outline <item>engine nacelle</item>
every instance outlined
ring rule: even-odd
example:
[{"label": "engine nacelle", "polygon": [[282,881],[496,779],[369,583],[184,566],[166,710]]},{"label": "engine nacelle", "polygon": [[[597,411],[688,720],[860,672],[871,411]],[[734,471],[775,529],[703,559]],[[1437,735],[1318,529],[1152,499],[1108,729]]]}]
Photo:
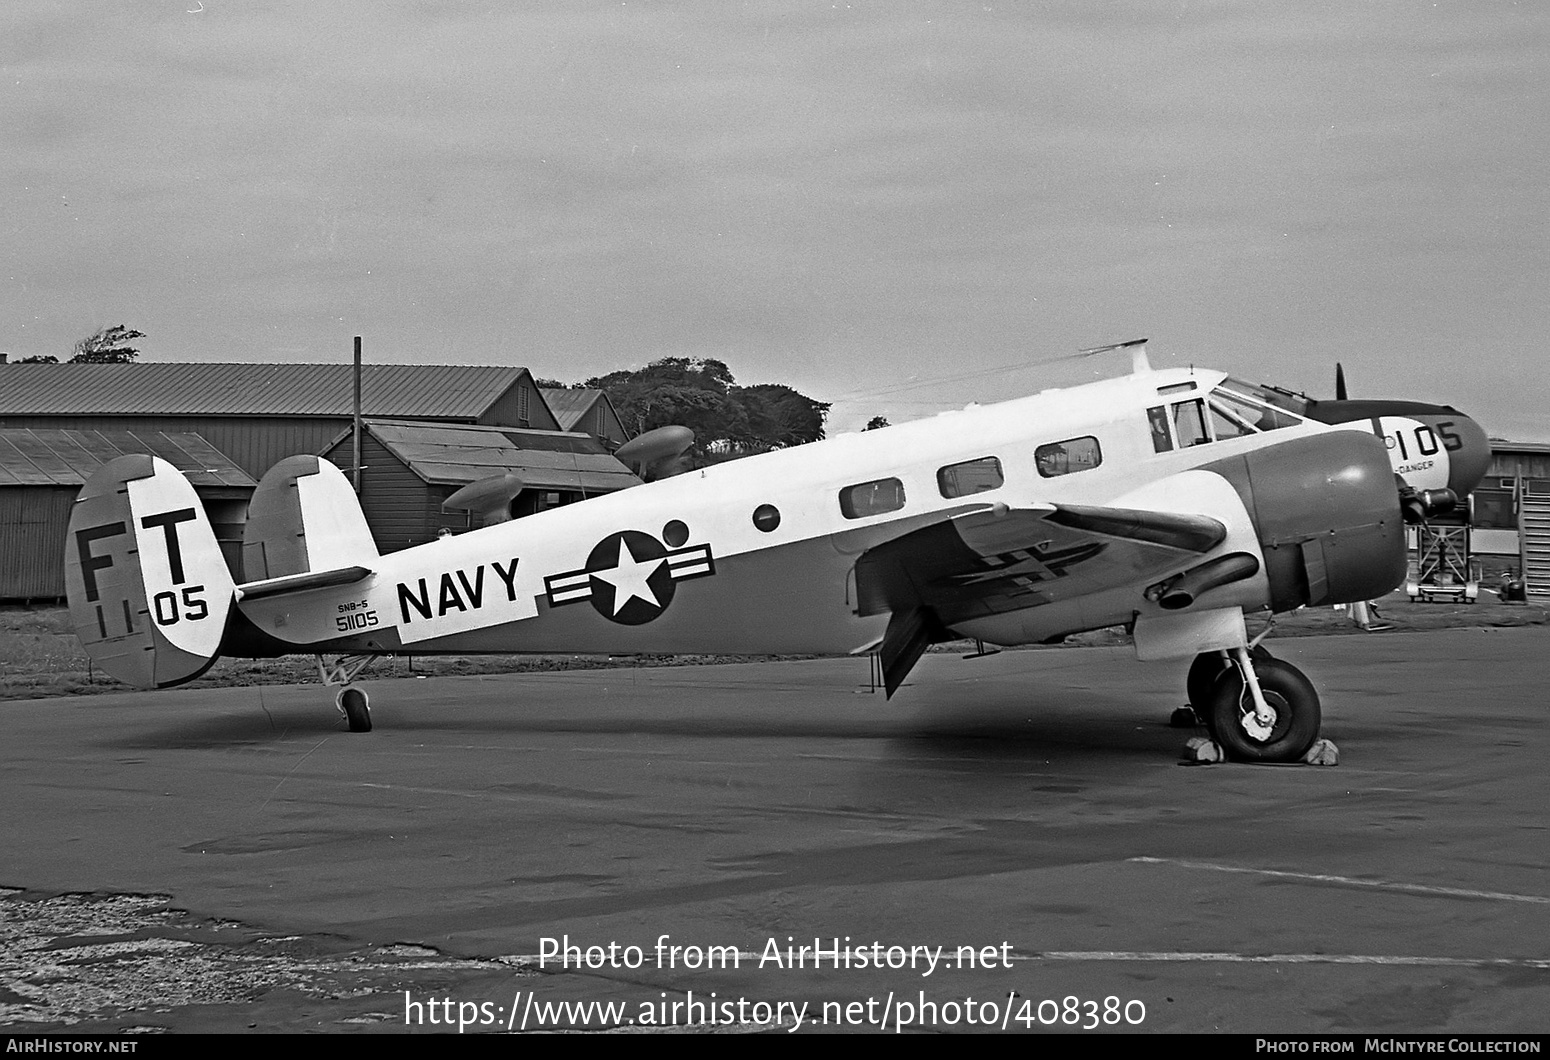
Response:
[{"label": "engine nacelle", "polygon": [[1294,439],[1207,465],[1235,486],[1254,522],[1265,560],[1273,612],[1289,611],[1303,605],[1324,605],[1374,599],[1387,593],[1403,582],[1407,565],[1405,527],[1389,457],[1382,441],[1371,435],[1344,431]]}]

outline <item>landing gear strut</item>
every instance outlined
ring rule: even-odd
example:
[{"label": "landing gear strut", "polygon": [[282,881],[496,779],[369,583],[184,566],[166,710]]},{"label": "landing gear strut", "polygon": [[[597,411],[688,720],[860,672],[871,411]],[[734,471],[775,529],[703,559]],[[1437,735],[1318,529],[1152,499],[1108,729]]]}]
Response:
[{"label": "landing gear strut", "polygon": [[[1191,665],[1186,678],[1186,691],[1189,702],[1204,724],[1211,727],[1210,711],[1211,693],[1217,681],[1233,664],[1227,652],[1213,651],[1199,654]],[[1256,665],[1272,659],[1271,653],[1260,644],[1255,643],[1250,650],[1251,657]]]}]

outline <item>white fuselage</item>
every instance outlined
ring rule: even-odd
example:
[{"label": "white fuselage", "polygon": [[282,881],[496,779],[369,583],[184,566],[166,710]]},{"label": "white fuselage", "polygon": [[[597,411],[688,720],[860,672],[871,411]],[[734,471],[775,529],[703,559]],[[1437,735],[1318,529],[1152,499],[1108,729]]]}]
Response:
[{"label": "white fuselage", "polygon": [[[1216,370],[1172,369],[1140,373],[745,458],[379,557],[359,583],[238,603],[258,629],[303,651],[852,653],[878,643],[888,616],[856,614],[854,563],[865,550],[956,513],[1003,506],[1074,504],[1210,512],[1230,527],[1222,549],[1260,553],[1248,515],[1225,481],[1206,471],[1178,477],[1203,464],[1296,437],[1345,429],[1285,416],[1277,430],[1219,438],[1210,428],[1201,442],[1187,446],[1173,406],[1202,398],[1226,378]],[[1020,643],[1125,621],[1146,606],[1136,585],[962,624],[954,631],[998,643]],[[942,469],[992,457],[999,464],[999,486],[948,497]],[[1264,574],[1218,590],[1221,606],[1265,607]],[[1077,458],[1098,454],[1097,464],[1041,473],[1040,450],[1074,441]],[[842,493],[872,483],[865,506],[846,514]],[[619,547],[623,531],[648,536],[666,558],[636,544]],[[1156,440],[1157,408],[1167,409],[1168,448]],[[592,601],[605,584],[613,597],[602,606]]]}]

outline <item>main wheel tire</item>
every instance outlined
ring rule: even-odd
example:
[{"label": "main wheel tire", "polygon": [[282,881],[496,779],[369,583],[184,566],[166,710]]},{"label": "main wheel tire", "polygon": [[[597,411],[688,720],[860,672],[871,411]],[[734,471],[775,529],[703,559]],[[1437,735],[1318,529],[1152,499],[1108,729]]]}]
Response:
[{"label": "main wheel tire", "polygon": [[[1217,680],[1228,670],[1235,667],[1218,652],[1206,652],[1198,655],[1192,663],[1186,677],[1186,690],[1189,702],[1210,725],[1210,705]],[[1249,651],[1256,668],[1262,661],[1270,661],[1274,656],[1262,645],[1257,645]]]},{"label": "main wheel tire", "polygon": [[1254,711],[1253,699],[1236,667],[1223,674],[1213,690],[1210,712],[1212,735],[1234,760],[1253,762],[1291,762],[1300,759],[1318,738],[1321,722],[1321,709],[1318,695],[1310,681],[1295,667],[1276,659],[1255,660],[1254,667],[1265,701],[1276,716],[1268,733],[1259,737],[1244,727],[1244,717],[1252,718]]},{"label": "main wheel tire", "polygon": [[365,691],[351,687],[343,690],[338,697],[340,709],[344,711],[348,723],[349,731],[362,733],[372,731],[372,723],[369,710],[369,701]]}]

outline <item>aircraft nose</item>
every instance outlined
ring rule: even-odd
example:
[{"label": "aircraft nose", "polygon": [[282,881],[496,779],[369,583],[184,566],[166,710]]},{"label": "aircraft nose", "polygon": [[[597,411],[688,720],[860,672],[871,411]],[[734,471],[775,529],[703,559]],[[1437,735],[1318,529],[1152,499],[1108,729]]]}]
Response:
[{"label": "aircraft nose", "polygon": [[1460,499],[1474,489],[1485,475],[1490,464],[1491,448],[1486,433],[1474,419],[1462,415],[1443,419],[1438,425],[1439,433],[1450,432],[1458,439],[1459,445],[1449,453],[1449,487]]}]

